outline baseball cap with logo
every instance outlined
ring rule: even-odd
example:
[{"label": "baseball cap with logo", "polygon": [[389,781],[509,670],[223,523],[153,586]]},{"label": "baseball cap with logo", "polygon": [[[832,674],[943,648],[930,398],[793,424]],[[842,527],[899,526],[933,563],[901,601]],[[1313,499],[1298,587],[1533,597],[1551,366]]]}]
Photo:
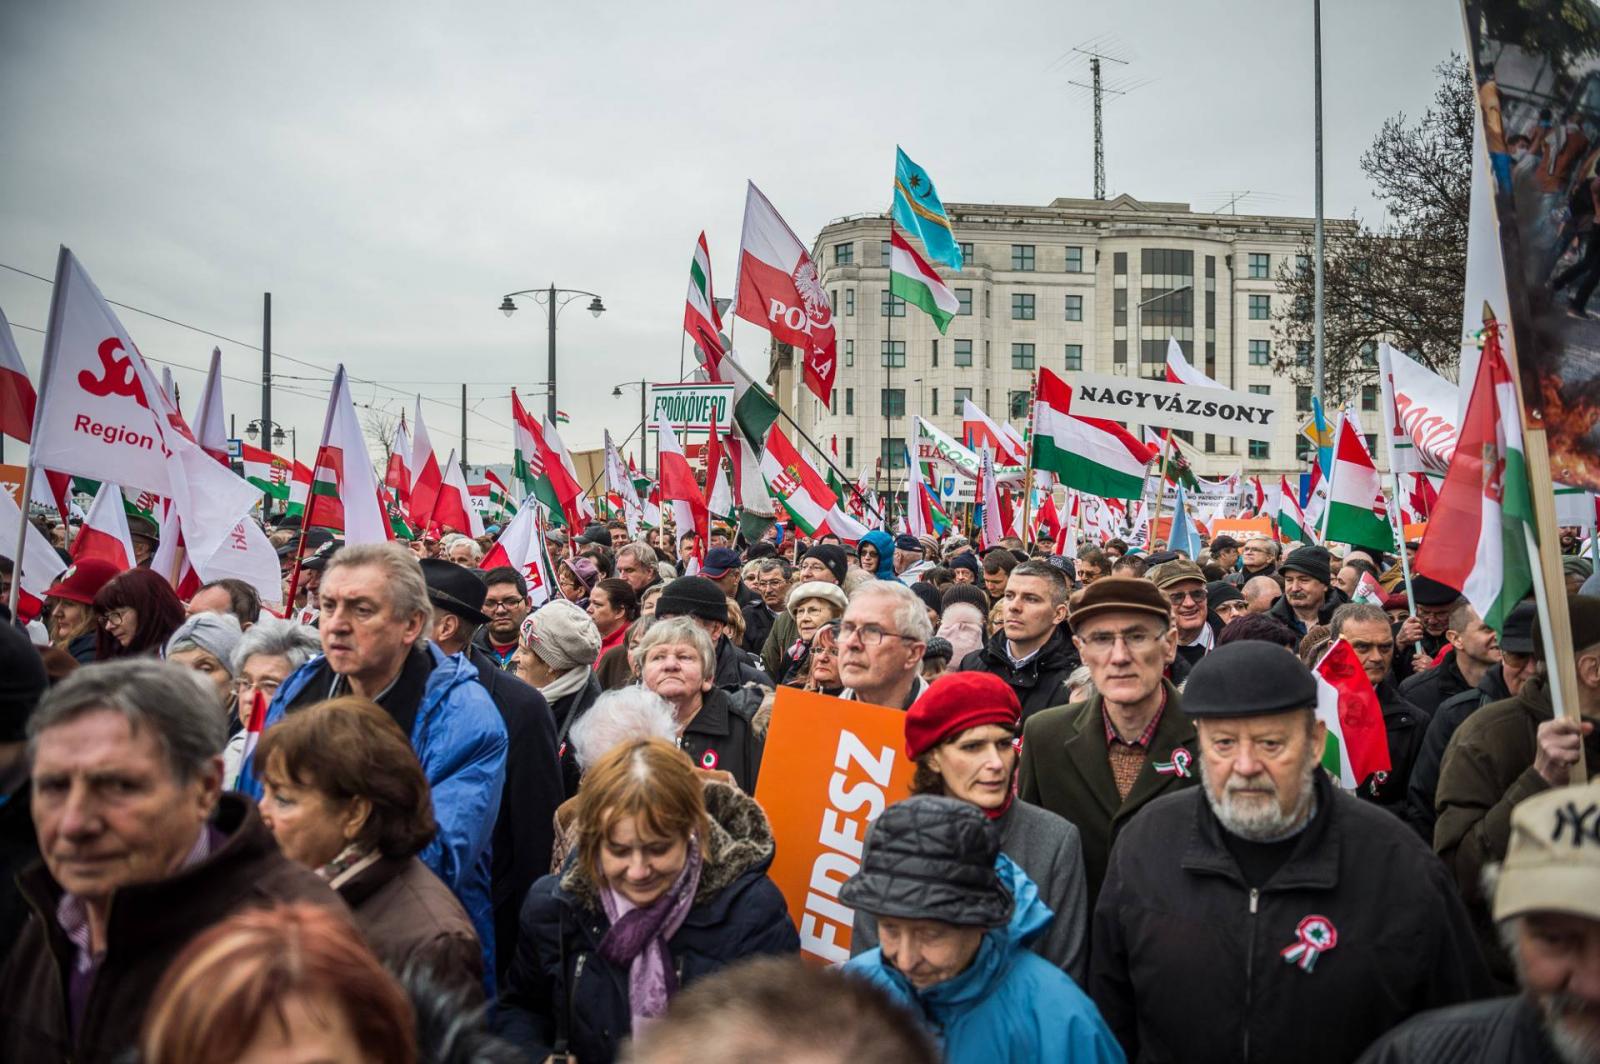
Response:
[{"label": "baseball cap with logo", "polygon": [[1510,841],[1495,890],[1493,915],[1496,922],[1534,911],[1561,912],[1600,921],[1600,807],[1600,783],[1552,789],[1519,802],[1512,811]]}]

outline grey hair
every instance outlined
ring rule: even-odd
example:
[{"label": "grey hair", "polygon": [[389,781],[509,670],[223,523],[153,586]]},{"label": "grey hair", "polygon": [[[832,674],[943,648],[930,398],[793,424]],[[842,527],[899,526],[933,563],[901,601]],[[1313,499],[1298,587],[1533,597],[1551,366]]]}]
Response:
[{"label": "grey hair", "polygon": [[1343,628],[1350,623],[1381,623],[1387,628],[1390,624],[1388,616],[1380,607],[1367,603],[1352,603],[1343,604],[1334,610],[1329,622],[1330,636],[1334,639],[1340,638]]},{"label": "grey hair", "polygon": [[632,556],[642,567],[653,569],[657,567],[660,561],[654,548],[644,541],[634,541],[625,544],[616,550],[616,556],[618,560],[624,555]]},{"label": "grey hair", "polygon": [[679,616],[664,619],[658,618],[633,647],[629,657],[635,672],[642,677],[644,664],[649,650],[661,645],[678,644],[690,644],[696,648],[702,660],[704,677],[709,679],[715,674],[715,650],[709,636],[696,620],[687,616]]},{"label": "grey hair", "polygon": [[1274,559],[1280,557],[1280,549],[1279,544],[1270,537],[1257,535],[1248,537],[1245,542],[1246,545],[1257,543],[1264,544],[1266,548]]},{"label": "grey hair", "polygon": [[197,673],[177,665],[146,658],[135,658],[83,666],[50,690],[29,719],[27,729],[29,764],[35,760],[40,735],[51,728],[64,726],[89,713],[105,710],[122,714],[134,734],[148,730],[161,749],[177,781],[186,782],[204,771],[222,752],[227,736],[227,722],[217,708],[216,694]]},{"label": "grey hair", "polygon": [[332,555],[327,564],[324,577],[339,569],[367,566],[379,568],[385,575],[384,586],[388,589],[391,613],[400,619],[421,615],[424,635],[431,630],[432,608],[423,574],[417,559],[411,551],[397,542],[388,542],[347,546]]},{"label": "grey hair", "polygon": [[924,644],[933,637],[932,625],[927,615],[927,606],[907,586],[896,581],[877,579],[861,585],[850,595],[849,600],[851,604],[870,596],[884,596],[896,599],[892,616],[900,635]]},{"label": "grey hair", "polygon": [[791,568],[786,560],[778,557],[767,557],[757,560],[758,567],[757,572],[762,574],[777,571],[781,572],[786,581],[791,577]]},{"label": "grey hair", "polygon": [[321,651],[319,636],[316,630],[291,620],[266,617],[244,632],[232,655],[231,666],[234,675],[238,675],[250,657],[257,655],[281,656],[288,661],[292,670],[297,669]]},{"label": "grey hair", "polygon": [[673,744],[677,743],[677,722],[671,707],[658,695],[636,684],[600,694],[591,707],[572,724],[568,736],[577,765],[581,772],[616,747],[631,741],[659,738]]},{"label": "grey hair", "polygon": [[448,560],[451,551],[458,543],[465,542],[470,545],[471,561],[475,565],[483,559],[483,550],[472,537],[461,533],[452,533],[444,538],[440,544],[440,554]]}]

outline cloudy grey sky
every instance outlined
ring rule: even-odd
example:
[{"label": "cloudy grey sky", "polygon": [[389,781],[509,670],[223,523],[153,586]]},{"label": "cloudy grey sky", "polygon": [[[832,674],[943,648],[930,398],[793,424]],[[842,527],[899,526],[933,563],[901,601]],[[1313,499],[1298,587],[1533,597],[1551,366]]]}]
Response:
[{"label": "cloudy grey sky", "polygon": [[[1107,71],[1120,82],[1146,82],[1105,111],[1108,189],[1216,210],[1233,190],[1254,190],[1246,210],[1310,214],[1312,206],[1311,0],[1171,0],[979,2],[647,3],[391,3],[8,0],[0,4],[0,263],[51,276],[58,244],[72,246],[108,298],[258,345],[262,291],[274,293],[274,350],[317,367],[281,362],[274,417],[299,429],[302,461],[315,448],[330,369],[342,360],[356,379],[356,400],[396,410],[419,390],[436,449],[460,443],[459,384],[469,383],[469,459],[509,460],[509,386],[531,391],[545,379],[544,317],[533,305],[509,320],[495,311],[503,292],[553,283],[601,292],[610,311],[597,322],[577,302],[560,317],[560,405],[574,416],[569,446],[595,446],[606,424],[619,440],[633,427],[637,398],[610,398],[617,381],[676,378],[686,272],[697,232],[707,230],[720,294],[730,295],[746,177],[757,182],[804,240],[833,217],[885,207],[897,141],[932,172],[946,201],[1035,203],[1092,193],[1091,115],[1069,49],[1096,40],[1133,62]],[[1437,63],[1463,44],[1459,6],[1451,0],[1342,0],[1324,5],[1327,214],[1376,213],[1356,160],[1386,115],[1427,105]],[[186,412],[194,409],[213,339],[126,311],[122,320],[147,357],[173,364]],[[0,269],[0,299],[30,370],[39,366],[50,286]],[[225,403],[240,427],[259,412],[260,354],[224,341]],[[759,360],[766,336],[743,324],[735,336],[748,361]]]}]

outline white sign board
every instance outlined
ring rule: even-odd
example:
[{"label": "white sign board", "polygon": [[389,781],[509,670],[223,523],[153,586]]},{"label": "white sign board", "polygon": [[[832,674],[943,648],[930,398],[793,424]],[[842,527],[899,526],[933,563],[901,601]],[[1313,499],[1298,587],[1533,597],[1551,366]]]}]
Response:
[{"label": "white sign board", "polygon": [[1181,429],[1269,442],[1275,438],[1282,413],[1282,396],[1238,392],[1231,389],[1175,384],[1160,380],[1076,372],[1069,377],[1072,390],[1071,413],[1154,427]]},{"label": "white sign board", "polygon": [[679,433],[698,429],[703,432],[713,421],[721,433],[729,431],[733,425],[734,384],[710,383],[651,384],[649,429],[658,430],[663,420]]}]

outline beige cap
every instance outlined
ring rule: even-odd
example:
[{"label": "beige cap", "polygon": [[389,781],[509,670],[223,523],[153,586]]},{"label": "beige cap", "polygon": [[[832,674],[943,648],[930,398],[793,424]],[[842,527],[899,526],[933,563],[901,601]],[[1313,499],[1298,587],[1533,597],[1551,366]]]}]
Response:
[{"label": "beige cap", "polygon": [[1557,788],[1517,803],[1512,814],[1510,842],[1496,888],[1492,913],[1496,922],[1533,911],[1563,912],[1600,921],[1600,784]]}]

